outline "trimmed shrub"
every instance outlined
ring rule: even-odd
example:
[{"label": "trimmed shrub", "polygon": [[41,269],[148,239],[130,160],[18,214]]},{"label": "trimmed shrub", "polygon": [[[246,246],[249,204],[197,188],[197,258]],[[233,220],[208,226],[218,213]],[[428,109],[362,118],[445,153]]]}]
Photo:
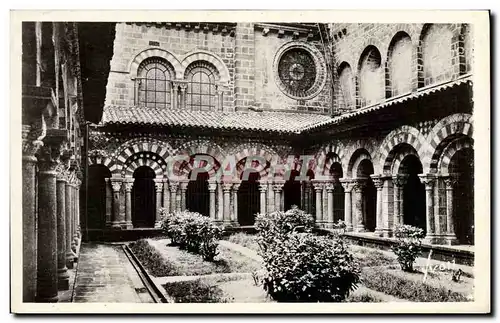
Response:
[{"label": "trimmed shrub", "polygon": [[221,289],[217,287],[202,281],[199,279],[194,280],[174,282],[163,285],[166,292],[169,296],[173,297],[176,303],[217,303],[226,302],[224,295]]},{"label": "trimmed shrub", "polygon": [[171,214],[163,214],[162,228],[167,236],[171,239],[173,245],[176,245],[183,249],[200,254],[204,260],[213,261],[217,254],[218,243],[222,236],[223,231],[221,227],[213,223],[210,218],[204,216],[195,212],[184,211]]},{"label": "trimmed shrub", "polygon": [[157,277],[170,276],[175,276],[179,274],[179,270],[175,266],[169,262],[166,262],[160,253],[145,240],[141,238],[141,240],[136,241],[129,244],[129,247],[134,254],[141,263],[148,271],[152,275]]},{"label": "trimmed shrub", "polygon": [[320,236],[316,236],[310,233],[290,233],[284,237],[276,238],[275,243],[269,244],[263,255],[265,271],[263,275],[263,286],[266,291],[274,300],[284,302],[342,302],[356,286],[359,281],[359,269],[354,261],[353,256],[349,253],[343,240]]},{"label": "trimmed shrub", "polygon": [[416,259],[416,258],[420,256],[422,252],[421,247],[422,240],[424,237],[424,231],[420,228],[409,225],[402,225],[395,228],[394,234],[397,239],[397,243],[391,247],[392,250],[397,257],[397,259],[401,266],[401,270],[411,272],[413,271],[413,265]]}]

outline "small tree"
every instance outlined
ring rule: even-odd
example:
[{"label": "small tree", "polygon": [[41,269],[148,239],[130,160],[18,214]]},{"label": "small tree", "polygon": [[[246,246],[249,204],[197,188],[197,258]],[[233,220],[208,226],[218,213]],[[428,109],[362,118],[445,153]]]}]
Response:
[{"label": "small tree", "polygon": [[417,257],[421,256],[421,244],[424,237],[424,231],[420,228],[409,225],[402,225],[395,228],[394,234],[397,239],[397,243],[393,246],[391,248],[397,257],[397,259],[400,264],[403,271],[412,272],[413,270],[413,265]]}]

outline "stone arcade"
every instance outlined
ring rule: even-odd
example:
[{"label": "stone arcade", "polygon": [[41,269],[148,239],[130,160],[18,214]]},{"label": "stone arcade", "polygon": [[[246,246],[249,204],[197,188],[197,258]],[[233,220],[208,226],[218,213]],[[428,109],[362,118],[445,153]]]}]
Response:
[{"label": "stone arcade", "polygon": [[[54,108],[60,114],[67,110],[76,121],[66,117],[67,128],[47,125],[47,133],[29,132],[30,149],[25,149],[25,201],[24,222],[32,236],[25,235],[25,243],[35,247],[33,218],[38,211],[39,233],[58,232],[46,246],[38,248],[38,285],[51,286],[47,299],[54,297],[56,276],[47,281],[40,271],[46,263],[45,252],[57,246],[68,257],[72,256],[72,231],[78,238],[80,226],[85,240],[115,239],[132,234],[147,234],[159,228],[159,209],[197,211],[227,226],[252,226],[256,213],[290,209],[294,204],[314,215],[317,227],[328,229],[339,220],[345,220],[349,233],[391,238],[395,224],[412,224],[425,230],[427,244],[470,245],[474,244],[472,88],[472,43],[470,26],[461,24],[327,24],[215,23],[116,23],[113,49],[104,100],[89,103],[94,113],[90,119],[87,150],[87,204],[85,217],[78,209],[78,188],[81,182],[78,126],[84,123],[76,109]],[[235,176],[216,176],[229,160],[234,161]],[[195,174],[200,156],[213,160],[213,166]],[[50,264],[64,278],[64,263],[52,255]],[[35,171],[34,147],[43,141],[38,160],[39,171]],[[25,260],[34,257],[33,248],[25,248]],[[70,81],[63,88],[78,91]],[[300,162],[301,156],[312,156],[310,162]],[[177,156],[188,156],[184,161],[172,162]],[[47,95],[42,111],[53,97]],[[32,275],[37,269],[26,265]]]}]

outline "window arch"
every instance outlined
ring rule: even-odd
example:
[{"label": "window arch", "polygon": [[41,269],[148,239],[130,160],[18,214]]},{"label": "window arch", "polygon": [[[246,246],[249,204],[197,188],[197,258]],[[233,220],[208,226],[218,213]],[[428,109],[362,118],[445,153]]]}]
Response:
[{"label": "window arch", "polygon": [[360,106],[362,107],[380,102],[384,96],[384,83],[383,85],[384,78],[381,66],[381,55],[378,49],[374,46],[368,46],[361,56],[359,68],[359,90]]},{"label": "window arch", "polygon": [[343,99],[343,107],[347,109],[352,109],[355,105],[355,90],[353,74],[351,68],[349,64],[344,61],[339,67],[338,71],[339,77],[339,81],[341,96],[342,101]]},{"label": "window arch", "polygon": [[186,97],[186,104],[189,109],[197,111],[214,111],[217,105],[216,98],[216,81],[220,78],[217,70],[211,63],[198,61],[191,64],[186,71],[186,78],[188,82]]},{"label": "window arch", "polygon": [[423,76],[424,86],[446,81],[451,79],[453,71],[453,67],[452,60],[453,56],[452,45],[453,34],[448,25],[446,24],[432,24],[425,32],[422,44],[423,72]]},{"label": "window arch", "polygon": [[390,84],[390,95],[393,96],[401,95],[411,91],[412,79],[412,43],[409,35],[404,32],[399,32],[394,37],[389,48],[388,63],[388,69]]},{"label": "window arch", "polygon": [[156,108],[167,108],[171,106],[171,75],[173,75],[173,70],[164,59],[153,57],[145,60],[140,64],[138,71],[138,75],[136,79],[137,99],[137,105]]}]

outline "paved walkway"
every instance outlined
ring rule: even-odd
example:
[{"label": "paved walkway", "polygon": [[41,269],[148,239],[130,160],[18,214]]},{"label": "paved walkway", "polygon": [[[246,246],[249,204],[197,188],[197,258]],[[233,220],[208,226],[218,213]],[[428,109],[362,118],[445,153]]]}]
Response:
[{"label": "paved walkway", "polygon": [[76,276],[74,293],[73,294],[73,302],[80,303],[96,302],[141,303],[151,303],[153,301],[120,245],[111,245],[87,243],[89,244],[82,244]]}]

